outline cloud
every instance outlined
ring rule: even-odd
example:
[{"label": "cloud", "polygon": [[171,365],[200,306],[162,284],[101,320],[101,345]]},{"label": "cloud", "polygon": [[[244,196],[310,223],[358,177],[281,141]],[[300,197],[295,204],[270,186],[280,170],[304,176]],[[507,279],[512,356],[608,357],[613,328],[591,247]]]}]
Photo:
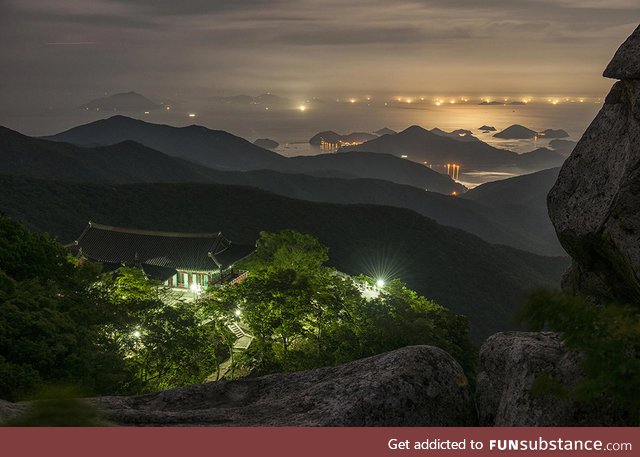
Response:
[{"label": "cloud", "polygon": [[0,50],[2,87],[0,93],[74,92],[82,103],[89,93],[133,89],[160,94],[172,91],[254,92],[259,88],[298,91],[341,91],[346,85],[384,90],[454,87],[471,92],[475,87],[503,86],[506,78],[510,84],[527,84],[525,74],[539,87],[568,86],[589,74],[594,75],[584,85],[600,91],[600,72],[615,49],[637,25],[638,12],[630,7],[638,0],[484,0],[251,0],[0,0]]}]

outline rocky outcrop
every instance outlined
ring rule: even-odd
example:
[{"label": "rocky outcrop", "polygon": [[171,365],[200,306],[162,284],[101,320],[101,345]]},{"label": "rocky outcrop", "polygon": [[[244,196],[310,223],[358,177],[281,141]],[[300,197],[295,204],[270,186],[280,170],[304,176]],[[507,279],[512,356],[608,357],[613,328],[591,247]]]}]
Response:
[{"label": "rocky outcrop", "polygon": [[586,404],[570,401],[557,393],[532,390],[534,382],[545,374],[565,388],[571,388],[581,379],[580,356],[573,352],[566,352],[559,334],[548,332],[505,332],[491,336],[483,345],[480,351],[479,372],[477,376],[477,386],[476,399],[480,425],[485,426],[600,426],[625,425],[628,419],[623,416],[611,406],[611,402],[606,399],[596,403]]},{"label": "rocky outcrop", "polygon": [[604,76],[608,78],[619,79],[640,79],[640,25],[627,39],[620,47],[607,67],[604,72]]},{"label": "rocky outcrop", "polygon": [[25,413],[27,409],[27,405],[23,403],[13,403],[6,401],[0,399],[0,425],[7,423],[21,416]]},{"label": "rocky outcrop", "polygon": [[581,292],[601,300],[640,303],[640,27],[638,27],[617,52],[605,72],[605,76],[620,79],[612,88],[601,110],[565,162],[558,179],[548,196],[549,213],[561,243],[574,260],[563,281],[563,286],[568,289]]},{"label": "rocky outcrop", "polygon": [[124,425],[203,425],[236,426],[455,426],[475,425],[476,420],[475,410],[469,386],[460,366],[450,355],[438,348],[427,346],[413,346],[338,366],[300,372],[279,374],[233,381],[221,381],[133,397],[105,397],[89,400],[101,411],[105,420]]}]

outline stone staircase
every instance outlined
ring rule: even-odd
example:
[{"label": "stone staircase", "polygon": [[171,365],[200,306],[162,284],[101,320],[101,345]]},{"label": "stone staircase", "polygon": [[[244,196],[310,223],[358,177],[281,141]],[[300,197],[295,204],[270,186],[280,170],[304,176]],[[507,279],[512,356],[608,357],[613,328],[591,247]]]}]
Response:
[{"label": "stone staircase", "polygon": [[[232,348],[234,355],[246,350],[251,344],[254,338],[253,336],[248,333],[236,322],[230,322],[226,325],[237,338]],[[218,373],[214,373],[207,378],[206,381],[216,381],[224,378],[227,373],[231,370],[232,356],[230,358],[221,363],[218,377]]]}]

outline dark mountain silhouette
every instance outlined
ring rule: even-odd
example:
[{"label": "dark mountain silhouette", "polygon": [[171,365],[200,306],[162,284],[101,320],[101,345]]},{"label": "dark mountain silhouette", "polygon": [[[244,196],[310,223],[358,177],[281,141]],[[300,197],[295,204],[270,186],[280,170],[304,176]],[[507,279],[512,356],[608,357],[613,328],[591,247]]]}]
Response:
[{"label": "dark mountain silhouette", "polygon": [[252,143],[255,145],[261,147],[265,149],[274,149],[278,147],[279,143],[273,140],[266,138],[260,138],[262,139],[257,139]]},{"label": "dark mountain silhouette", "polygon": [[213,168],[224,169],[242,169],[271,168],[287,159],[278,154],[256,146],[245,140],[223,131],[211,130],[204,127],[195,125],[179,128],[166,125],[154,124],[123,116],[114,116],[107,119],[97,121],[77,127],[47,138],[56,141],[64,141],[80,145],[110,145],[129,140],[135,141],[153,149],[200,163]]},{"label": "dark mountain silhouette", "polygon": [[523,126],[518,124],[514,124],[499,132],[493,135],[493,136],[497,138],[508,139],[530,139],[536,137],[539,133]]},{"label": "dark mountain silhouette", "polygon": [[80,109],[111,111],[134,112],[141,112],[155,110],[161,108],[161,105],[155,103],[142,95],[135,92],[128,92],[126,93],[119,93],[105,97],[95,99],[81,106]]},{"label": "dark mountain silhouette", "polygon": [[568,156],[573,150],[577,143],[577,142],[569,140],[559,139],[554,139],[549,142],[549,146],[556,151],[566,156]]},{"label": "dark mountain silhouette", "polygon": [[515,164],[518,155],[510,151],[497,149],[481,141],[461,141],[431,132],[419,126],[414,125],[395,135],[380,137],[360,145],[343,148],[344,151],[365,151],[394,154],[398,156],[407,155],[410,160],[432,164],[460,163],[464,167],[502,166]]},{"label": "dark mountain silhouette", "polygon": [[547,129],[542,132],[542,133],[545,138],[553,139],[565,138],[569,137],[569,135],[565,130],[559,129]]},{"label": "dark mountain silhouette", "polygon": [[86,182],[119,183],[154,182],[190,182],[215,183],[256,187],[289,197],[320,202],[378,204],[412,209],[443,224],[463,229],[493,243],[504,244],[539,254],[556,255],[555,246],[550,246],[534,232],[527,232],[518,228],[517,222],[492,209],[470,201],[443,195],[413,187],[375,179],[346,179],[342,177],[283,173],[269,170],[260,170],[245,172],[221,171],[206,168],[179,158],[169,156],[134,142],[129,141],[106,147],[84,148],[70,144],[30,138],[2,127],[0,131],[0,173],[4,173],[50,179]]},{"label": "dark mountain silhouette", "polygon": [[320,145],[322,141],[330,143],[337,143],[341,138],[343,136],[333,131],[324,131],[318,133],[309,139],[309,143],[313,145]]},{"label": "dark mountain silhouette", "polygon": [[437,135],[442,136],[456,140],[461,141],[481,141],[473,135],[472,132],[468,130],[462,129],[455,130],[451,132],[447,132],[438,128],[434,128],[429,131]]},{"label": "dark mountain silhouette", "polygon": [[492,126],[484,125],[478,129],[486,132],[491,131],[496,131],[496,128]]},{"label": "dark mountain silhouette", "polygon": [[164,154],[132,141],[126,141],[114,145],[91,148],[84,148],[67,143],[57,142],[28,137],[0,126],[0,172],[41,178],[93,182],[125,183],[136,182],[211,182],[211,178],[207,174],[207,169],[187,161]]},{"label": "dark mountain silhouette", "polygon": [[285,166],[279,170],[291,173],[300,173],[307,174],[323,170],[333,176],[338,176],[334,172],[351,174],[363,178],[379,179],[412,186],[425,190],[446,194],[466,192],[466,188],[462,185],[454,182],[449,176],[438,173],[427,167],[408,160],[404,160],[393,155],[367,152],[351,152],[347,153],[324,154],[312,156],[301,156],[289,158]]},{"label": "dark mountain silhouette", "polygon": [[308,142],[313,145],[320,145],[322,141],[330,143],[347,142],[349,143],[354,142],[365,142],[377,138],[378,136],[370,133],[362,132],[354,132],[344,135],[331,131],[325,131],[315,134]]},{"label": "dark mountain silhouette", "polygon": [[466,232],[441,225],[410,210],[372,205],[341,205],[294,200],[260,190],[243,187],[205,184],[156,184],[106,185],[45,181],[5,175],[0,177],[0,211],[24,221],[33,229],[56,236],[63,242],[75,240],[90,219],[119,226],[160,230],[205,232],[220,231],[240,243],[254,243],[261,230],[292,229],[314,234],[329,248],[332,265],[348,273],[385,274],[405,280],[410,287],[470,318],[473,335],[480,338],[496,331],[513,328],[512,313],[522,302],[526,290],[538,286],[556,287],[567,259],[542,257],[507,247],[492,245]]},{"label": "dark mountain silhouette", "polygon": [[341,141],[348,142],[365,142],[377,138],[378,136],[370,133],[362,132],[353,132],[348,134],[341,136]]},{"label": "dark mountain silhouette", "polygon": [[547,195],[556,181],[561,168],[554,168],[530,174],[484,184],[473,189],[466,193],[462,198],[474,201],[498,210],[502,214],[509,217],[515,225],[519,225],[525,232],[536,233],[540,239],[546,240],[545,244],[553,248],[552,252],[559,254],[563,252],[547,212]]},{"label": "dark mountain silhouette", "polygon": [[392,135],[397,133],[397,132],[393,130],[386,127],[383,128],[373,132],[378,136],[387,135]]},{"label": "dark mountain silhouette", "polygon": [[540,170],[557,167],[563,164],[567,156],[557,151],[544,148],[538,148],[536,150],[521,154],[518,158],[518,167],[529,170]]},{"label": "dark mountain silhouette", "polygon": [[79,145],[110,145],[128,140],[135,141],[169,155],[183,158],[218,170],[246,170],[269,169],[292,173],[334,175],[381,179],[448,194],[452,192],[464,192],[465,188],[444,175],[418,164],[389,155],[368,153],[346,156],[342,154],[325,154],[314,156],[288,158],[254,145],[243,139],[223,131],[211,130],[201,126],[192,126],[180,128],[164,125],[154,124],[121,116],[115,116],[108,119],[98,121],[77,127],[47,138],[52,140],[68,142]]},{"label": "dark mountain silhouette", "polygon": [[[440,165],[448,163],[460,163],[463,169],[495,169],[515,167],[527,170],[536,171],[547,168],[561,165],[566,157],[556,152],[545,149],[539,149],[529,153],[521,154],[506,150],[494,148],[472,136],[473,140],[466,140],[462,137],[456,139],[451,137],[455,131],[450,133],[439,131],[435,133],[418,126],[413,126],[393,136],[384,136],[360,145],[341,148],[340,151],[371,151],[381,153],[385,152],[399,156],[407,155],[410,160],[418,162],[425,162],[435,165]],[[463,129],[457,132],[465,132]]]}]

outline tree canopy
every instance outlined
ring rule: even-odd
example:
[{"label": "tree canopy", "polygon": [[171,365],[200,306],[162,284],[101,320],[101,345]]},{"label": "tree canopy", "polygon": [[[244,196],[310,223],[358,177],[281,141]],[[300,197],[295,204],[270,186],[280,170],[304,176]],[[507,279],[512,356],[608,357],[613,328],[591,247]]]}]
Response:
[{"label": "tree canopy", "polygon": [[240,284],[211,291],[207,301],[210,310],[230,321],[240,320],[256,338],[246,354],[258,374],[286,370],[298,370],[341,363],[412,344],[428,344],[441,347],[454,355],[470,374],[473,367],[473,348],[468,338],[468,329],[466,319],[417,294],[398,279],[392,280],[382,288],[376,286],[373,279],[365,276],[353,278],[325,265],[328,259],[328,251],[315,237],[290,231],[276,233],[261,232],[255,255],[247,263],[250,267],[249,277]]}]

